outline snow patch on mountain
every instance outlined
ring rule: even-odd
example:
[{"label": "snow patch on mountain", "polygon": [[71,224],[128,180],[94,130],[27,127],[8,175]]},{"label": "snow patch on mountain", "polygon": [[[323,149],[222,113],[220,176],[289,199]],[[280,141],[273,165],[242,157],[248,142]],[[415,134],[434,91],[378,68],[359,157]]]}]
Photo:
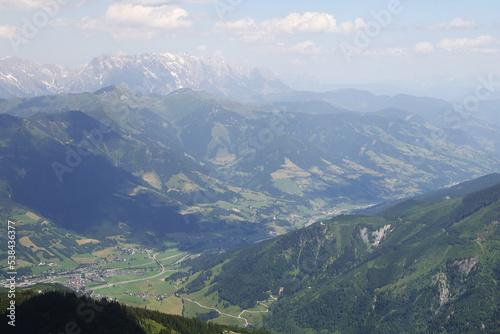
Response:
[{"label": "snow patch on mountain", "polygon": [[148,93],[167,94],[181,88],[202,89],[219,96],[235,98],[243,98],[258,94],[266,94],[282,92],[290,89],[270,71],[265,69],[253,69],[240,65],[230,64],[220,57],[203,58],[184,53],[180,54],[165,53],[161,54],[149,54],[114,56],[102,55],[94,58],[85,66],[75,69],[66,68],[56,65],[42,65],[32,61],[24,60],[14,57],[10,57],[0,60],[0,98],[23,97],[29,97],[61,93],[70,93],[93,92],[107,86],[114,85],[121,85],[137,93],[150,94]]}]

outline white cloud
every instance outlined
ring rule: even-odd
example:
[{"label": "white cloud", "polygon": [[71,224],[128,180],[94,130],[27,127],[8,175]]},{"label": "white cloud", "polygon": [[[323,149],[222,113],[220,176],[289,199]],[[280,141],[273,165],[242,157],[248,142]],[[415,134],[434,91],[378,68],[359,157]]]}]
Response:
[{"label": "white cloud", "polygon": [[308,63],[302,60],[295,58],[296,59],[291,59],[287,60],[287,64],[288,63],[294,66],[303,66],[308,64]]},{"label": "white cloud", "polygon": [[490,48],[473,48],[469,50],[471,51],[481,53],[500,53],[500,49]]},{"label": "white cloud", "polygon": [[0,9],[13,10],[30,10],[41,9],[44,4],[47,1],[41,0],[19,0],[15,1],[9,0],[0,0]]},{"label": "white cloud", "polygon": [[197,51],[205,51],[207,50],[207,46],[205,45],[200,45],[195,48]]},{"label": "white cloud", "polygon": [[78,24],[78,21],[73,19],[65,18],[55,18],[49,22],[49,25],[55,27],[62,27],[76,25]]},{"label": "white cloud", "polygon": [[17,28],[15,26],[3,25],[1,26],[0,27],[0,39],[8,39],[17,32]]},{"label": "white cloud", "polygon": [[[257,41],[262,40],[272,41],[274,37],[272,34],[261,28],[260,24],[257,23],[254,19],[250,18],[246,18],[236,21],[220,22],[216,22],[214,26],[216,31],[222,31],[227,33],[236,35],[238,39],[242,40],[246,42],[253,42]],[[230,41],[235,39],[233,37],[227,37]]]},{"label": "white cloud", "polygon": [[363,28],[367,25],[365,21],[361,18],[357,18],[353,21],[347,21],[340,24],[340,33],[347,34],[352,34]]},{"label": "white cloud", "polygon": [[287,33],[292,34],[301,33],[350,34],[366,26],[364,20],[360,18],[342,23],[338,25],[336,20],[333,15],[327,13],[311,12],[305,12],[304,14],[296,13],[292,13],[284,18],[278,18],[266,21],[261,24],[262,28],[267,31],[277,33]]},{"label": "white cloud", "polygon": [[365,55],[378,56],[386,56],[397,57],[406,56],[410,53],[404,48],[395,47],[393,48],[380,48],[367,51],[364,53]]},{"label": "white cloud", "polygon": [[333,54],[335,51],[335,49],[331,49],[325,48],[319,45],[315,42],[310,40],[306,40],[301,42],[295,43],[288,43],[280,41],[276,42],[267,43],[258,45],[253,49],[258,53],[267,55],[272,54],[279,54],[283,55],[288,59],[287,62],[292,61],[289,59],[300,59],[300,62],[308,61],[309,62],[312,60],[316,61],[319,59],[318,56],[323,56],[329,54]]},{"label": "white cloud", "polygon": [[215,24],[216,28],[221,29],[237,30],[241,30],[258,29],[258,26],[255,20],[251,18],[246,18],[236,21],[230,22],[218,22]]},{"label": "white cloud", "polygon": [[339,28],[333,15],[325,13],[311,12],[305,12],[304,14],[296,13],[292,13],[284,18],[277,18],[263,22],[262,27],[268,31],[274,31],[280,33],[288,33],[292,34],[297,33],[330,33],[337,32]]},{"label": "white cloud", "polygon": [[292,13],[282,18],[276,18],[260,22],[255,21],[253,18],[245,18],[237,21],[221,22],[217,22],[214,26],[216,31],[232,32],[241,39],[245,41],[254,41],[264,39],[273,40],[276,35],[281,34],[335,34],[346,35],[354,33],[366,26],[366,22],[360,18],[350,21],[344,22],[339,24],[333,15],[327,13],[311,12],[306,12],[302,14],[298,13]]},{"label": "white cloud", "polygon": [[420,53],[429,53],[434,51],[434,47],[432,43],[425,41],[424,42],[420,42],[415,45],[414,50]]},{"label": "white cloud", "polygon": [[[54,7],[80,7],[88,3],[95,3],[95,0],[0,0],[0,10],[32,11],[38,10],[42,10],[49,7],[51,11]],[[199,4],[216,2],[221,0],[108,0],[108,1],[116,4],[125,5],[129,4],[133,5],[156,6],[162,6],[170,4],[190,3]]]},{"label": "white cloud", "polygon": [[387,54],[393,56],[404,56],[408,55],[408,51],[404,48],[394,47],[396,48],[391,48],[387,49]]},{"label": "white cloud", "polygon": [[51,11],[63,7],[80,7],[90,0],[0,0],[0,10],[6,10],[27,11],[44,10],[44,8],[48,8]]},{"label": "white cloud", "polygon": [[438,47],[447,51],[453,51],[459,49],[468,49],[472,51],[481,51],[480,47],[490,46],[499,44],[499,40],[494,37],[490,35],[484,35],[476,38],[471,39],[467,38],[463,38],[453,39],[445,38],[440,41],[437,46]]},{"label": "white cloud", "polygon": [[152,7],[139,5],[125,4],[116,4],[109,7],[105,14],[105,19],[117,24],[129,27],[133,26],[159,28],[166,28],[170,29],[190,27],[192,25],[192,21],[186,20],[188,13],[185,9],[174,6],[165,5],[156,7]]},{"label": "white cloud", "polygon": [[84,17],[79,19],[57,18],[51,21],[50,25],[58,27],[68,26],[77,28],[86,32],[92,32],[101,31],[109,33],[116,40],[131,40],[150,39],[156,36],[160,32],[167,30],[171,31],[181,28],[190,28],[194,22],[188,18],[189,13],[186,10],[176,6],[169,5],[165,5],[153,7],[147,6],[127,4],[114,4],[109,6],[103,16],[99,18],[89,17]]},{"label": "white cloud", "polygon": [[302,54],[307,54],[309,55],[314,54],[318,54],[322,53],[322,49],[315,42],[308,40],[306,41],[291,45],[287,45],[284,43],[277,43],[278,49],[279,51],[284,52],[290,52]]},{"label": "white cloud", "polygon": [[436,48],[450,52],[458,50],[462,50],[474,52],[488,53],[492,53],[499,52],[498,48],[494,48],[494,46],[500,45],[500,41],[494,37],[490,35],[484,35],[476,38],[455,38],[457,39],[446,38],[442,39],[438,44],[434,46],[433,44],[427,41],[420,42],[415,45],[414,48],[415,51],[421,53],[429,53],[434,52]]},{"label": "white cloud", "polygon": [[173,4],[186,3],[195,3],[199,4],[204,3],[211,3],[219,1],[220,0],[111,0],[109,1],[124,4],[146,5],[148,6],[159,5]]},{"label": "white cloud", "polygon": [[461,18],[456,18],[449,22],[442,22],[426,26],[425,28],[431,30],[447,30],[468,29],[472,29],[476,28],[476,21],[474,20],[465,20]]}]

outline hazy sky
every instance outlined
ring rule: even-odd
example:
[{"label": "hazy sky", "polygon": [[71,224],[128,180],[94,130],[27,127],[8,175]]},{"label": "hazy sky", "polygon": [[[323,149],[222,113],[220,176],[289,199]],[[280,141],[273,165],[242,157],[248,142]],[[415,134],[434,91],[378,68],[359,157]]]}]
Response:
[{"label": "hazy sky", "polygon": [[500,0],[415,0],[411,1],[385,0],[353,0],[349,1],[329,0],[274,0],[177,0],[0,0],[0,57],[13,56],[45,63],[54,63],[74,67],[84,64],[99,54],[137,54],[147,52],[186,52],[202,56],[222,55],[230,61],[255,67],[264,66],[278,73],[307,73],[332,82],[368,82],[390,80],[404,80],[435,75],[462,77],[500,72]]}]

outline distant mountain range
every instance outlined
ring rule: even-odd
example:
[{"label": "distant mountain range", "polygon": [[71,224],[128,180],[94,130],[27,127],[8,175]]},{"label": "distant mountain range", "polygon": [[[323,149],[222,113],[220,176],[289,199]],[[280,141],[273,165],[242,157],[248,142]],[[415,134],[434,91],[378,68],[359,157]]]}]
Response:
[{"label": "distant mountain range", "polygon": [[118,56],[102,55],[93,59],[90,63],[80,68],[72,69],[54,65],[42,65],[32,61],[24,60],[14,57],[5,58],[0,61],[0,98],[23,97],[29,97],[62,93],[72,93],[93,92],[103,87],[115,84],[121,85],[137,93],[148,93],[167,94],[181,88],[202,89],[219,96],[229,96],[233,98],[248,97],[257,94],[267,94],[285,91],[290,89],[275,76],[271,71],[263,69],[252,69],[245,66],[231,64],[219,57],[202,58],[185,53],[179,54],[166,53],[162,54],[143,54],[131,56]]},{"label": "distant mountain range", "polygon": [[346,89],[339,89],[332,91],[325,92],[297,91],[292,91],[269,94],[254,98],[258,101],[275,102],[295,102],[318,101],[324,101],[338,108],[346,110],[362,112],[376,112],[385,109],[400,109],[415,113],[421,116],[434,114],[436,116],[452,107],[448,102],[440,99],[425,97],[420,97],[403,94],[399,94],[394,96],[382,95],[375,95],[366,90]]}]

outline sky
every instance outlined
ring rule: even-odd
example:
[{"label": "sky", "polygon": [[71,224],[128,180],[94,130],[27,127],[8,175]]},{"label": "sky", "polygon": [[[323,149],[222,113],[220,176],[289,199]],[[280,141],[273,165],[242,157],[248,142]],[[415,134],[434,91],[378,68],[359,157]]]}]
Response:
[{"label": "sky", "polygon": [[360,84],[379,83],[406,84],[417,81],[422,85],[432,85],[434,80],[452,85],[461,80],[471,80],[472,87],[477,76],[500,75],[500,1],[496,0],[321,0],[299,1],[295,0],[12,0],[0,0],[0,58],[15,56],[45,64],[52,63],[75,68],[88,63],[92,58],[101,54],[115,55],[148,53],[185,52],[199,56],[221,56],[231,62],[252,67],[265,67],[297,83],[318,82],[330,84]]}]

